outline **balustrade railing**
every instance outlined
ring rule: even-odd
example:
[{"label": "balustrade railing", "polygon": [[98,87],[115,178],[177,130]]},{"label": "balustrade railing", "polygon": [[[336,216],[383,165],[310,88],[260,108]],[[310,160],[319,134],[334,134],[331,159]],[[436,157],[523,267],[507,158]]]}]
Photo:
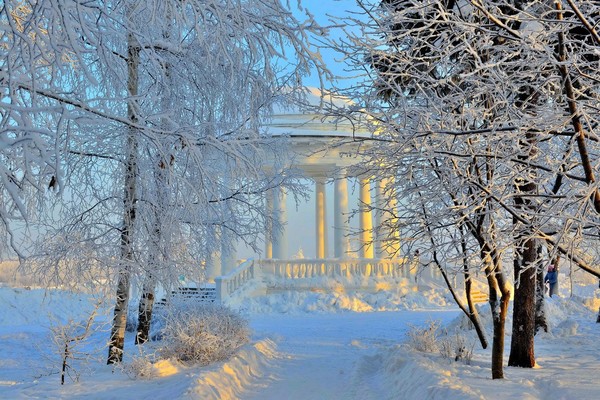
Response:
[{"label": "balustrade railing", "polygon": [[254,260],[250,259],[242,263],[232,271],[226,275],[217,277],[215,278],[216,294],[217,301],[222,302],[247,283],[257,277],[258,268],[255,264]]},{"label": "balustrade railing", "polygon": [[[309,279],[328,277],[347,279],[351,281],[356,278],[384,277],[393,278],[406,278],[416,281],[417,268],[422,268],[417,260],[405,258],[391,259],[370,259],[350,258],[348,259],[265,259],[255,261],[251,259],[244,262],[228,274],[215,278],[216,294],[216,299],[221,302],[225,301],[249,282],[255,279],[260,275],[267,279],[267,285],[280,284],[291,287],[295,286],[294,281],[299,282],[300,288],[311,282],[305,282]],[[426,268],[426,274],[422,275],[423,269],[418,275],[427,280],[431,278],[435,279],[439,274],[436,268]]]},{"label": "balustrade railing", "polygon": [[351,259],[296,259],[292,260],[274,259],[260,260],[262,270],[265,275],[271,275],[276,278],[289,280],[322,277],[404,277],[409,278],[411,273],[411,265],[407,259],[365,259],[353,258]]}]

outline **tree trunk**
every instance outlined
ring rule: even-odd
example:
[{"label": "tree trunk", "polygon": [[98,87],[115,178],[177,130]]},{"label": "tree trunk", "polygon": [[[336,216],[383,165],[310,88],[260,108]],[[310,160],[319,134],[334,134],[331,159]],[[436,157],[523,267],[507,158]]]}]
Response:
[{"label": "tree trunk", "polygon": [[468,316],[476,331],[478,338],[483,349],[486,349],[488,346],[487,338],[486,338],[484,330],[481,324],[477,310],[473,302],[471,294],[471,284],[470,277],[466,277],[465,282],[465,286],[467,302],[469,311]]},{"label": "tree trunk", "polygon": [[[525,167],[516,177],[514,203],[516,208],[526,222],[522,222],[514,217],[514,255],[513,260],[515,289],[513,307],[513,321],[511,347],[508,366],[531,368],[535,366],[534,348],[535,322],[536,272],[536,263],[538,259],[538,243],[534,237],[534,230],[535,215],[537,211],[529,196],[536,195],[537,191],[537,184],[534,180],[535,171]],[[519,143],[523,153],[517,157],[524,161],[531,161],[537,152],[537,135],[531,132],[527,132],[524,139]]]},{"label": "tree trunk", "polygon": [[144,282],[142,290],[142,294],[140,299],[138,313],[138,320],[137,333],[135,339],[135,344],[145,344],[149,339],[149,335],[152,317],[153,308],[155,297],[155,282],[150,273],[149,273]]},{"label": "tree trunk", "polygon": [[129,297],[130,275],[128,266],[123,265],[119,268],[123,270],[119,273],[119,277],[117,287],[116,302],[114,310],[114,314],[110,339],[107,364],[112,364],[121,362],[124,348],[124,343]]},{"label": "tree trunk", "polygon": [[463,254],[463,271],[465,286],[465,293],[469,310],[468,317],[474,326],[482,347],[485,350],[488,346],[487,339],[479,318],[478,312],[472,299],[472,289],[471,291],[472,283],[468,264],[467,253],[467,246],[464,234],[464,227],[461,223],[460,229],[461,233],[461,250]]},{"label": "tree trunk", "polygon": [[535,313],[535,333],[536,335],[541,328],[544,332],[548,332],[548,327],[545,312],[545,295],[544,272],[544,267],[541,263],[536,267],[536,272]]},{"label": "tree trunk", "polygon": [[[119,266],[119,271],[115,305],[108,354],[107,364],[114,364],[122,361],[129,299],[130,279],[130,271],[131,265],[134,260],[133,249],[133,232],[136,215],[136,192],[138,145],[137,133],[135,128],[130,126],[127,139],[127,150],[125,171],[124,204],[124,218],[121,233],[121,262]],[[128,92],[129,98],[127,107],[129,120],[134,123],[138,121],[135,100],[138,88],[139,47],[136,43],[132,33],[128,33],[128,57],[127,61],[128,77]]]},{"label": "tree trunk", "polygon": [[508,311],[508,306],[510,298],[510,291],[505,281],[501,266],[501,261],[497,252],[486,243],[480,240],[481,252],[481,256],[484,263],[488,283],[489,295],[489,302],[491,310],[493,323],[492,358],[491,365],[492,375],[492,379],[504,379],[503,370],[504,342],[505,334],[505,323]]},{"label": "tree trunk", "polygon": [[135,340],[135,344],[142,344],[148,341],[153,311],[153,307],[155,298],[156,280],[152,272],[161,268],[161,263],[165,262],[165,241],[163,237],[163,229],[166,223],[163,217],[163,211],[168,206],[167,203],[169,179],[167,177],[167,171],[170,166],[164,155],[164,149],[161,149],[160,154],[155,165],[154,178],[156,193],[156,200],[154,205],[153,228],[151,233],[150,231],[148,270],[145,277],[138,312],[138,323],[137,334]]},{"label": "tree trunk", "polygon": [[[167,206],[168,189],[169,181],[167,177],[167,172],[170,168],[174,158],[167,159],[165,142],[164,137],[157,141],[160,145],[156,162],[154,166],[154,180],[156,192],[156,198],[154,206],[153,230],[149,233],[150,239],[149,258],[148,262],[149,268],[145,275],[138,311],[138,324],[135,344],[143,344],[149,340],[156,286],[156,280],[153,275],[155,270],[159,269],[164,261],[163,252],[163,226],[164,222],[163,213]],[[163,113],[167,113],[172,105],[171,86],[171,67],[169,63],[164,63],[164,71],[166,84],[162,94],[161,105]],[[171,36],[171,13],[168,9],[165,19],[169,22],[163,33],[163,40],[168,41]],[[167,131],[170,127],[167,118],[162,118],[161,124]]]},{"label": "tree trunk", "polygon": [[[536,335],[541,328],[544,332],[548,332],[548,328],[545,311],[545,294],[544,271],[544,266],[541,262],[537,264],[536,273],[536,281],[535,304],[535,333]],[[537,250],[538,256],[538,260],[541,260],[542,256],[542,247],[543,246],[539,245]]]},{"label": "tree trunk", "polygon": [[529,238],[522,245],[522,249],[519,249],[520,243],[516,243],[517,250],[515,254],[514,265],[515,292],[513,306],[513,323],[511,343],[511,348],[508,365],[520,367],[531,368],[535,366],[534,345],[535,321],[535,292],[536,288],[535,279],[536,269],[534,265],[537,258],[536,240]]},{"label": "tree trunk", "polygon": [[503,370],[504,340],[505,334],[505,323],[508,312],[508,308],[510,297],[510,292],[505,284],[504,289],[500,291],[501,296],[498,302],[496,294],[494,301],[490,295],[490,306],[492,307],[493,327],[492,361],[491,370],[492,368],[492,379],[504,379]]}]

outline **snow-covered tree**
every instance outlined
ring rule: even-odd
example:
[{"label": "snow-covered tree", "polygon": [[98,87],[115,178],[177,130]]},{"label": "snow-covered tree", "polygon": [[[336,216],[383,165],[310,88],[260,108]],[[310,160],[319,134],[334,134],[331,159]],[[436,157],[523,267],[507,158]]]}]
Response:
[{"label": "snow-covered tree", "polygon": [[[355,100],[355,108],[335,111],[370,123],[375,133],[366,168],[372,174],[395,177],[396,191],[401,198],[397,225],[402,237],[420,238],[450,266],[462,257],[477,259],[488,280],[494,325],[492,376],[501,379],[504,323],[510,292],[502,270],[507,256],[512,259],[516,291],[510,365],[534,366],[533,342],[535,326],[535,272],[541,263],[539,247],[547,244],[550,258],[559,252],[596,277],[600,272],[588,260],[594,254],[581,254],[573,244],[589,239],[598,227],[597,203],[595,133],[597,122],[598,43],[594,23],[599,11],[596,2],[566,2],[563,12],[561,2],[457,1],[386,0],[382,1],[357,1],[366,13],[354,21],[356,30],[337,46],[366,75],[363,84],[342,92]],[[461,244],[461,230],[471,235],[466,247]]]},{"label": "snow-covered tree", "polygon": [[[297,20],[287,3],[276,0],[90,1],[52,0],[44,2],[5,1],[0,22],[3,28],[1,50],[8,55],[1,62],[3,132],[7,131],[6,155],[16,161],[13,169],[7,157],[4,188],[23,215],[25,208],[17,190],[21,182],[30,181],[40,188],[50,186],[62,189],[64,197],[48,208],[37,253],[37,263],[71,269],[72,276],[90,275],[88,265],[103,266],[103,277],[117,284],[116,304],[109,350],[109,362],[121,361],[130,285],[134,279],[145,280],[145,300],[149,299],[155,283],[171,284],[179,274],[201,279],[205,259],[219,246],[229,247],[239,240],[258,248],[258,233],[264,231],[265,217],[262,195],[280,184],[296,189],[297,184],[292,174],[276,174],[281,140],[271,140],[262,126],[275,105],[282,107],[303,97],[302,78],[312,70],[325,71],[319,56],[309,44],[309,36],[322,33],[307,12],[305,21]],[[147,320],[151,317],[151,302],[144,301],[141,309]],[[264,169],[267,159],[273,160],[276,168]],[[5,203],[3,218],[9,218],[10,204]]]},{"label": "snow-covered tree", "polygon": [[88,54],[86,44],[76,32],[82,31],[88,7],[80,5],[78,12],[72,14],[62,8],[64,1],[35,2],[6,0],[0,6],[0,139],[2,143],[0,147],[0,215],[3,244],[9,242],[17,253],[22,254],[13,237],[15,221],[28,220],[32,211],[31,206],[37,192],[43,192],[48,188],[58,190],[62,188],[62,170],[59,154],[69,130],[71,121],[81,116],[80,109],[74,104],[77,100],[69,97],[74,84],[70,77]]}]

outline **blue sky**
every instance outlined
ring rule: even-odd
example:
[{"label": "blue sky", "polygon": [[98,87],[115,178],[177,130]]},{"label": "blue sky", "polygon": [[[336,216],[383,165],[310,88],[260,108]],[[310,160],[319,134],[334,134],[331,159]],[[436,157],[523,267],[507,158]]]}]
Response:
[{"label": "blue sky", "polygon": [[[343,17],[351,12],[358,12],[359,8],[354,0],[301,0],[301,4],[309,13],[313,15],[317,22],[322,26],[328,26],[333,24],[331,17]],[[341,61],[341,56],[331,49],[322,48],[320,51],[324,60],[331,71],[338,75],[344,76],[344,66]],[[318,87],[319,82],[316,76],[311,76],[306,81],[306,85]],[[331,29],[329,32],[332,37],[339,37],[343,32],[339,29]],[[291,4],[291,7],[297,11],[295,4]],[[297,12],[298,18],[301,19],[301,13]],[[339,20],[334,22],[339,25]]]}]

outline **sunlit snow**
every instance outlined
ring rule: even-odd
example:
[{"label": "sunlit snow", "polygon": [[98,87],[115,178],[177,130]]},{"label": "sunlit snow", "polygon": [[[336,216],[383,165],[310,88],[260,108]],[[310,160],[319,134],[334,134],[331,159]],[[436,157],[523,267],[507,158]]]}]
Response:
[{"label": "sunlit snow", "polygon": [[[505,368],[506,379],[492,381],[490,375],[490,350],[480,349],[473,331],[466,330],[467,323],[441,286],[417,292],[394,289],[374,293],[307,291],[282,292],[248,300],[237,305],[249,319],[253,332],[252,342],[246,345],[230,360],[205,367],[190,366],[167,360],[152,365],[154,371],[148,379],[133,379],[127,373],[127,365],[132,362],[138,352],[133,344],[133,337],[127,337],[125,368],[119,368],[104,365],[106,333],[105,317],[98,318],[94,326],[99,329],[76,351],[86,361],[74,361],[73,366],[79,376],[77,383],[69,378],[62,388],[59,383],[57,351],[51,343],[50,328],[85,317],[93,307],[94,297],[51,290],[16,288],[5,286],[0,288],[0,397],[8,399],[51,398],[114,398],[141,399],[367,399],[596,399],[600,390],[596,374],[600,367],[600,344],[594,311],[599,303],[600,295],[595,284],[575,284],[571,298],[568,279],[562,275],[561,298],[547,298],[550,332],[536,335],[536,356],[538,365],[536,369]],[[431,321],[442,321],[440,332],[455,335],[458,330],[474,347],[475,353],[470,365],[441,357],[439,353],[420,353],[407,347],[407,333],[411,326],[425,326]],[[478,305],[491,340],[491,332],[488,304]],[[507,337],[505,355],[509,354],[510,337]]]}]

